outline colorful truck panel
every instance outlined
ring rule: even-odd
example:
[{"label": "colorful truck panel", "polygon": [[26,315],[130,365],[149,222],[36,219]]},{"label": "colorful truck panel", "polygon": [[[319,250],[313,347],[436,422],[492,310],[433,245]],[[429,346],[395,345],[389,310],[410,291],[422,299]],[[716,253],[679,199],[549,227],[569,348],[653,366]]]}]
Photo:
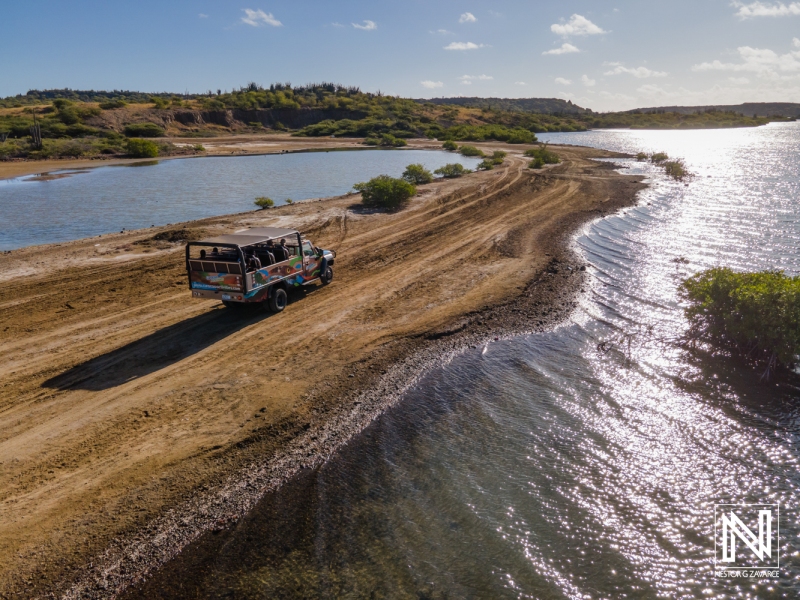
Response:
[{"label": "colorful truck panel", "polygon": [[234,291],[243,291],[242,282],[242,276],[240,275],[225,273],[214,273],[194,271],[190,271],[191,277],[191,289]]}]

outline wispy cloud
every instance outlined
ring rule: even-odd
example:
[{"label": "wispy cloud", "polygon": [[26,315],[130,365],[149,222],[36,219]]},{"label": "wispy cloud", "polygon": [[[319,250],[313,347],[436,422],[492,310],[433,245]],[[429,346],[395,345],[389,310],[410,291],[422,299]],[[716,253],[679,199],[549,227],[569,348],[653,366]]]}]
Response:
[{"label": "wispy cloud", "polygon": [[484,74],[477,76],[467,75],[463,75],[458,78],[462,81],[468,81],[479,80],[484,81],[489,80],[493,80],[493,76],[489,76]]},{"label": "wispy cloud", "polygon": [[267,25],[278,27],[282,26],[282,23],[274,17],[272,13],[265,13],[262,9],[254,10],[248,8],[243,10],[247,15],[241,18],[241,20],[245,24],[256,27]]},{"label": "wispy cloud", "polygon": [[573,45],[568,43],[564,43],[561,47],[549,50],[542,53],[544,55],[557,55],[581,52],[577,47]]},{"label": "wispy cloud", "polygon": [[555,24],[551,25],[551,31],[562,36],[577,36],[594,35],[608,33],[585,17],[577,14],[573,14],[568,22],[561,24]]},{"label": "wispy cloud", "polygon": [[444,47],[445,50],[456,50],[460,51],[467,50],[472,50],[482,48],[487,46],[484,44],[476,44],[472,42],[453,42]]},{"label": "wispy cloud", "polygon": [[430,31],[431,34],[447,35],[451,35],[454,33],[450,31],[445,29],[439,29],[435,31]]},{"label": "wispy cloud", "polygon": [[655,71],[645,67],[629,68],[619,64],[612,64],[615,68],[604,73],[604,75],[611,75],[628,74],[638,78],[665,77],[669,74],[666,72]]},{"label": "wispy cloud", "polygon": [[733,83],[737,85],[745,85],[750,83],[749,79],[745,77],[729,77],[728,80]]},{"label": "wispy cloud", "polygon": [[591,87],[595,85],[596,84],[596,80],[589,78],[588,76],[584,74],[581,78],[581,82],[587,87]]},{"label": "wispy cloud", "polygon": [[344,25],[338,22],[332,22],[330,25],[330,26],[338,28],[343,28],[344,26]]},{"label": "wispy cloud", "polygon": [[737,63],[723,63],[718,60],[692,65],[692,70],[697,72],[710,71],[752,72],[765,77],[777,75],[781,73],[800,71],[800,39],[793,38],[793,46],[796,50],[781,55],[770,49],[762,49],[745,46],[737,48],[741,62]]},{"label": "wispy cloud", "polygon": [[523,86],[527,85],[526,82],[522,81],[518,81],[514,82],[514,85],[518,85]]},{"label": "wispy cloud", "polygon": [[424,88],[431,89],[439,88],[443,87],[444,83],[440,81],[425,80],[420,82],[420,83]]},{"label": "wispy cloud", "polygon": [[571,85],[572,81],[568,79],[562,77],[558,77],[554,79],[556,83],[562,85]]},{"label": "wispy cloud", "polygon": [[209,17],[209,15],[203,13],[199,13],[198,16],[200,18],[205,19]]},{"label": "wispy cloud", "polygon": [[466,13],[461,14],[458,22],[463,24],[464,23],[470,23],[475,22],[478,20],[477,19],[473,14],[469,12],[464,12]]},{"label": "wispy cloud", "polygon": [[374,21],[368,20],[363,20],[363,24],[351,23],[353,27],[360,30],[364,30],[368,31],[377,29],[377,25]]},{"label": "wispy cloud", "polygon": [[788,4],[780,3],[768,3],[757,1],[747,4],[740,2],[734,2],[733,5],[739,9],[736,14],[739,18],[744,19],[758,17],[769,17],[792,16],[800,15],[800,2],[792,2]]}]

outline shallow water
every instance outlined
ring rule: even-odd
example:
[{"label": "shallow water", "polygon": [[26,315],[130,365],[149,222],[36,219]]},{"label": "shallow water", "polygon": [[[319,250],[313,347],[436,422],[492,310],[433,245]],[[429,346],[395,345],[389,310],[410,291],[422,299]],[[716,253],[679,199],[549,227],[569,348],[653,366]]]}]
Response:
[{"label": "shallow water", "polygon": [[[798,183],[800,128],[794,123],[745,130],[689,132],[596,132],[540,136],[554,142],[583,144],[630,152],[662,150],[684,159],[696,176],[686,185],[665,179],[657,168],[624,159],[620,165],[652,178],[637,206],[589,225],[575,240],[588,263],[591,285],[572,321],[554,331],[491,343],[431,372],[399,403],[326,464],[271,494],[215,548],[188,548],[182,574],[157,581],[164,595],[251,598],[292,597],[482,598],[763,598],[800,596],[798,501],[800,489],[800,392],[794,379],[762,384],[757,373],[733,362],[684,351],[675,342],[687,328],[675,290],[679,280],[714,264],[746,269],[777,268],[800,274]],[[715,579],[714,503],[780,503],[781,570],[778,579]],[[749,551],[740,542],[738,552],[745,558]]]},{"label": "shallow water", "polygon": [[449,162],[459,162],[468,168],[474,168],[479,159],[458,156],[444,151],[408,150],[362,150],[227,157],[206,157],[146,162],[123,166],[109,166],[79,171],[55,171],[52,177],[32,176],[0,181],[0,250],[8,250],[31,245],[62,242],[128,229],[136,229],[252,210],[255,197],[269,196],[280,206],[288,198],[295,200],[333,196],[347,193],[354,184],[380,174],[399,176],[409,163],[421,163],[432,171]]}]

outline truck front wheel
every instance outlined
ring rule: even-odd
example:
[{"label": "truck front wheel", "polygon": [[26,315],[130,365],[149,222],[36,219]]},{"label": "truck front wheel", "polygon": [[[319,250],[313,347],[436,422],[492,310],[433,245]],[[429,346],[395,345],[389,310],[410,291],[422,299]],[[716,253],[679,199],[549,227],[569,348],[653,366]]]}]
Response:
[{"label": "truck front wheel", "polygon": [[327,266],[323,273],[321,273],[320,279],[324,285],[329,284],[333,279],[333,269],[329,266]]},{"label": "truck front wheel", "polygon": [[287,304],[287,294],[285,290],[281,288],[277,288],[272,290],[269,300],[268,299],[269,308],[272,312],[277,313],[283,311]]}]

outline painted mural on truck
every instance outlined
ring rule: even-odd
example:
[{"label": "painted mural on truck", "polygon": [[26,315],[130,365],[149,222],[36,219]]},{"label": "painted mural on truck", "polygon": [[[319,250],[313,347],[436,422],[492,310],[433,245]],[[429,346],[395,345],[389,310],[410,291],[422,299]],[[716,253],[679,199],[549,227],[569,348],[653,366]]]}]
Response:
[{"label": "painted mural on truck", "polygon": [[242,291],[242,275],[223,273],[213,273],[197,271],[191,271],[191,289],[235,291]]},{"label": "painted mural on truck", "polygon": [[318,276],[318,267],[315,275],[313,269],[318,266],[318,259],[314,258],[309,264],[309,276],[303,266],[302,256],[294,256],[287,261],[260,269],[252,273],[247,274],[249,286],[252,290],[245,295],[246,299],[257,299],[262,296],[266,296],[266,289],[262,289],[268,284],[282,280],[288,285],[299,286]]}]

